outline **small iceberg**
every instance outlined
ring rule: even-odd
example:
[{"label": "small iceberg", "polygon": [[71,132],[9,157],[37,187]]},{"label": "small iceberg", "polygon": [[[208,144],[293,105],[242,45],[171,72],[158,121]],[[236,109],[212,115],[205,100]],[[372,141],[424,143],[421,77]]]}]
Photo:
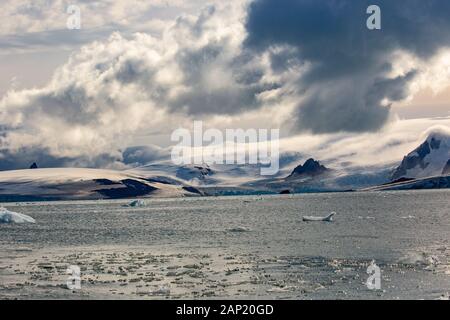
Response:
[{"label": "small iceberg", "polygon": [[225,231],[236,233],[243,232],[249,232],[252,230],[249,228],[241,226],[237,226],[239,227],[230,228]]},{"label": "small iceberg", "polygon": [[398,260],[398,263],[408,265],[412,265],[425,266],[429,267],[436,266],[440,264],[440,262],[439,258],[435,255],[429,254],[425,252],[411,252],[406,255]]},{"label": "small iceberg", "polygon": [[268,293],[285,293],[290,291],[294,291],[297,287],[293,286],[286,286],[284,287],[275,287],[267,290]]},{"label": "small iceberg", "polygon": [[127,207],[144,207],[146,206],[146,202],[145,201],[141,199],[136,199],[138,200],[134,200],[129,203],[130,204],[124,205]]},{"label": "small iceberg", "polygon": [[450,294],[448,293],[444,293],[446,294],[442,294],[439,298],[435,299],[438,300],[446,301],[450,300]]},{"label": "small iceberg", "polygon": [[161,286],[157,289],[149,292],[150,295],[170,295],[170,288],[165,286]]},{"label": "small iceberg", "polygon": [[309,216],[305,216],[303,217],[303,221],[311,222],[316,221],[328,222],[332,222],[333,220],[333,218],[336,214],[336,212],[333,212],[328,215],[329,216],[321,217]]},{"label": "small iceberg", "polygon": [[24,214],[19,213],[10,211],[2,207],[0,207],[0,223],[6,224],[13,223],[19,223],[17,224],[26,223],[34,223],[37,221],[31,217]]}]

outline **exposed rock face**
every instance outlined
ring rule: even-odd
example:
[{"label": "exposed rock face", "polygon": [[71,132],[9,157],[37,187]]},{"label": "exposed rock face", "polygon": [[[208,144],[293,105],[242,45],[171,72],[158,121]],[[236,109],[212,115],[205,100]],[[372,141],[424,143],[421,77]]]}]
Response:
[{"label": "exposed rock face", "polygon": [[204,196],[205,195],[204,192],[203,192],[196,188],[191,186],[183,186],[185,187],[181,187],[185,190],[191,193],[200,195]]},{"label": "exposed rock face", "polygon": [[411,153],[409,155],[405,156],[402,162],[398,168],[394,172],[392,176],[392,180],[397,180],[403,178],[407,175],[407,171],[414,168],[419,167],[422,169],[426,168],[428,164],[424,162],[424,158],[431,152],[430,144],[426,141]]},{"label": "exposed rock face", "polygon": [[323,174],[330,170],[326,168],[326,167],[322,165],[317,161],[311,158],[306,161],[303,165],[298,165],[300,166],[296,167],[288,178],[301,177],[315,177]]},{"label": "exposed rock face", "polygon": [[206,165],[202,165],[204,166],[187,166],[179,167],[176,172],[176,176],[184,180],[188,180],[197,179],[201,181],[207,179],[205,178],[211,176],[215,173]]},{"label": "exposed rock face", "polygon": [[449,159],[446,165],[443,170],[442,175],[450,175],[450,159]]},{"label": "exposed rock face", "polygon": [[112,188],[96,190],[96,192],[106,197],[113,199],[128,198],[147,195],[159,189],[140,181],[133,179],[126,179],[119,181],[115,182],[108,179],[96,179],[95,182],[101,185],[110,186]]},{"label": "exposed rock face", "polygon": [[30,167],[30,169],[38,169],[38,167],[35,161]]},{"label": "exposed rock face", "polygon": [[199,171],[203,177],[204,176],[211,175],[213,173],[211,169],[207,166],[194,166],[195,169],[199,170]]}]

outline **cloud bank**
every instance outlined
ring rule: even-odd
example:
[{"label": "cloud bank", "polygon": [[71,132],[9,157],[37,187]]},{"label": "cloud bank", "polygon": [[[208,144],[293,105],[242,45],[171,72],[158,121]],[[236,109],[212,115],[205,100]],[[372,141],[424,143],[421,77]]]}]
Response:
[{"label": "cloud bank", "polygon": [[[9,91],[0,101],[0,146],[4,156],[40,148],[50,157],[91,159],[92,165],[98,164],[98,157],[108,154],[113,159],[120,159],[123,155],[118,151],[133,144],[134,136],[152,132],[169,131],[187,121],[189,116],[230,115],[261,106],[258,95],[276,87],[275,83],[266,76],[265,66],[260,60],[245,53],[240,47],[245,33],[242,25],[236,17],[245,13],[240,6],[226,6],[219,15],[214,6],[209,6],[198,17],[186,16],[179,17],[159,38],[143,33],[136,33],[129,38],[114,32],[107,40],[93,42],[72,55],[67,63],[59,68],[45,87],[18,91]],[[225,13],[235,12],[228,19]]]},{"label": "cloud bank", "polygon": [[[429,61],[441,61],[435,56],[450,44],[449,23],[450,2],[446,1],[378,1],[382,11],[382,31],[369,31],[366,27],[368,1],[256,0],[248,6],[237,1],[205,8],[198,16],[185,15],[166,25],[160,36],[140,32],[130,35],[117,32],[84,46],[56,71],[47,86],[17,91],[12,89],[0,99],[0,170],[40,160],[48,166],[121,166],[138,164],[160,158],[160,150],[147,146],[134,148],[137,138],[149,135],[170,135],[171,130],[184,126],[189,127],[193,119],[213,123],[221,122],[231,126],[252,114],[249,126],[259,127],[267,114],[272,120],[269,126],[282,128],[284,135],[308,131],[313,134],[358,133],[373,132],[382,129],[390,117],[389,106],[407,98],[415,88],[426,82],[425,67]],[[120,7],[113,7],[102,19],[121,12]],[[139,11],[132,9],[131,18]],[[143,12],[149,8],[136,6]],[[443,79],[448,81],[448,73]]]},{"label": "cloud bank", "polygon": [[[308,63],[310,67],[298,80],[298,91],[304,98],[298,104],[295,116],[296,128],[300,130],[307,129],[317,133],[344,131],[364,132],[377,130],[385,124],[389,115],[389,106],[393,103],[408,97],[409,85],[419,71],[412,66],[409,70],[392,78],[394,54],[399,51],[405,51],[414,56],[426,60],[436,54],[439,49],[450,45],[449,21],[450,2],[441,0],[424,1],[416,0],[397,1],[383,0],[376,1],[382,12],[382,30],[371,31],[366,28],[366,10],[374,1],[353,1],[349,0],[333,1],[291,0],[257,0],[250,5],[246,27],[248,34],[246,45],[257,53],[274,46],[290,46],[296,53],[291,59],[296,59],[298,63]],[[278,65],[281,61],[292,62],[274,56]]]}]

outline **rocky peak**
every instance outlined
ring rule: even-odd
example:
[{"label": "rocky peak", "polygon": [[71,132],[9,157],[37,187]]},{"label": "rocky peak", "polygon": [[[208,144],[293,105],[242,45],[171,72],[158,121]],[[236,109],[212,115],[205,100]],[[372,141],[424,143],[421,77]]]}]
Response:
[{"label": "rocky peak", "polygon": [[302,165],[297,166],[293,171],[289,177],[295,177],[299,176],[314,177],[322,174],[328,171],[329,169],[322,165],[317,161],[311,158],[310,158]]}]

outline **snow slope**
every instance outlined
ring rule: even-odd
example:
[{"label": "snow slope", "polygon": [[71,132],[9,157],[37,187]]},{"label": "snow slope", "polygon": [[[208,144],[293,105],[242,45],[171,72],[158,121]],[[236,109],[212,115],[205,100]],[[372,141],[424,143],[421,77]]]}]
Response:
[{"label": "snow slope", "polygon": [[0,201],[59,200],[90,199],[128,198],[143,197],[177,197],[195,195],[195,193],[187,190],[181,185],[174,185],[163,183],[147,181],[145,178],[137,175],[119,171],[95,169],[65,168],[52,168],[48,169],[43,169],[4,171],[0,171]]},{"label": "snow slope", "polygon": [[[144,166],[128,170],[127,173],[134,174],[145,177],[148,179],[161,180],[173,183],[185,183],[194,186],[237,186],[254,181],[263,180],[269,177],[261,175],[261,165],[255,164],[239,165],[233,164],[229,165],[223,164],[216,164],[210,166],[206,164],[200,165],[188,165],[178,166],[173,164],[170,160],[167,160],[148,164]],[[289,165],[291,160],[288,162],[283,162],[283,157],[280,161],[280,172],[270,178],[276,178],[287,174],[292,169]]]},{"label": "snow slope", "polygon": [[326,165],[328,169],[321,174],[293,174],[308,159],[299,153],[287,153],[280,156],[280,170],[278,174],[273,176],[262,176],[260,173],[261,165],[225,165],[199,166],[195,165],[177,166],[170,161],[160,161],[126,171],[127,173],[140,176],[152,181],[162,181],[174,184],[187,184],[195,187],[210,195],[276,193],[286,189],[296,192],[342,191],[373,186],[389,182],[389,176],[392,171],[393,164],[389,166],[371,167],[343,166],[338,160],[332,162],[328,161]]}]

